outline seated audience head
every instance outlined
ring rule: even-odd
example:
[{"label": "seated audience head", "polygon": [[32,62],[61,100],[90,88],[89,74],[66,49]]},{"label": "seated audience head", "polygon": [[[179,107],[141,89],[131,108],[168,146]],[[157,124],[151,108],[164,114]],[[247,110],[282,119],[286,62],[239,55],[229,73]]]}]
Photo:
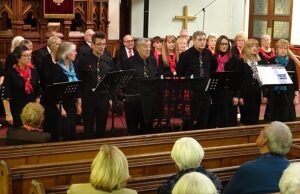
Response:
[{"label": "seated audience head", "polygon": [[186,51],[188,47],[188,40],[187,42],[186,38],[180,37],[177,39],[177,46],[179,54],[181,54],[181,53]]},{"label": "seated audience head", "polygon": [[130,35],[125,35],[123,38],[123,44],[128,50],[129,48],[129,50],[134,48],[135,44],[133,37]]},{"label": "seated audience head", "polygon": [[259,61],[262,59],[259,56],[258,49],[259,45],[257,40],[255,39],[248,39],[245,43],[242,50],[242,54],[244,61],[244,62],[251,61]]},{"label": "seated audience head", "polygon": [[48,47],[51,51],[51,53],[57,53],[57,50],[62,41],[59,37],[55,36],[51,36],[47,41],[47,45]]},{"label": "seated audience head", "polygon": [[105,191],[110,193],[114,190],[118,190],[124,188],[129,177],[128,163],[126,158],[124,154],[115,146],[109,145],[102,145],[99,152],[95,158],[92,163],[91,169],[90,182],[95,189]]},{"label": "seated audience head", "polygon": [[228,37],[224,35],[222,35],[217,39],[216,43],[215,52],[215,56],[217,56],[222,53],[226,53],[229,56],[231,56],[231,46],[230,41]]},{"label": "seated audience head", "polygon": [[60,44],[57,50],[57,61],[68,62],[76,61],[75,60],[77,54],[76,49],[76,45],[73,43],[65,41]]},{"label": "seated audience head", "polygon": [[216,47],[217,35],[213,33],[211,34],[209,34],[207,38],[207,45],[208,49],[212,51],[214,55],[215,47]]},{"label": "seated audience head", "polygon": [[300,194],[300,162],[294,162],[296,163],[291,163],[284,171],[279,183],[280,193],[281,194]]},{"label": "seated audience head", "polygon": [[200,31],[197,31],[193,33],[193,37],[194,47],[197,49],[195,50],[202,51],[204,48],[205,50],[206,44],[206,34],[204,32]]},{"label": "seated audience head", "polygon": [[190,37],[187,29],[182,29],[180,32],[179,37],[185,38],[188,42],[189,41]]},{"label": "seated audience head", "polygon": [[204,151],[201,145],[194,139],[190,137],[184,137],[179,139],[178,139],[173,146],[171,154],[171,156],[177,167],[181,170],[199,167],[204,157]]},{"label": "seated audience head", "polygon": [[234,41],[236,47],[237,45],[237,48],[242,49],[246,40],[246,37],[244,32],[240,32],[235,36]]},{"label": "seated audience head", "polygon": [[256,141],[256,143],[259,148],[261,153],[268,153],[268,152],[280,155],[286,155],[289,151],[291,147],[292,143],[292,134],[289,128],[286,124],[283,123],[278,121],[274,121],[267,126],[262,130],[261,131]]},{"label": "seated audience head", "polygon": [[163,40],[160,36],[157,36],[153,37],[151,41],[153,43],[151,43],[153,51],[156,51],[161,52],[162,50],[162,46]]},{"label": "seated audience head", "polygon": [[25,39],[21,36],[17,36],[13,38],[11,44],[11,54],[13,52],[16,47],[20,45],[21,41]]},{"label": "seated audience head", "polygon": [[23,125],[30,126],[30,127],[37,128],[41,127],[44,119],[44,110],[43,106],[38,103],[34,102],[29,102],[31,103],[26,104],[21,113],[21,118]]},{"label": "seated audience head", "polygon": [[172,194],[217,194],[217,191],[214,184],[213,183],[208,177],[203,174],[196,172],[191,172],[182,176],[175,185],[172,191]]},{"label": "seated audience head", "polygon": [[31,53],[27,46],[21,45],[23,46],[18,46],[14,49],[13,53],[13,57],[14,55],[16,62],[17,60],[18,65],[24,67],[31,64]]},{"label": "seated audience head", "polygon": [[265,34],[266,35],[262,35],[260,40],[261,46],[262,49],[266,50],[270,48],[271,44],[271,37],[269,35]]},{"label": "seated audience head", "polygon": [[84,39],[85,41],[91,44],[92,42],[92,35],[95,34],[94,30],[90,29],[87,29],[85,32]]},{"label": "seated audience head", "polygon": [[289,41],[288,41],[284,39],[281,39],[277,41],[276,46],[277,55],[281,57],[286,57],[288,54],[289,45]]},{"label": "seated audience head", "polygon": [[105,51],[107,44],[107,40],[106,40],[107,38],[105,33],[101,32],[97,32],[92,35],[92,45],[93,53],[97,56],[101,56]]},{"label": "seated audience head", "polygon": [[136,46],[137,52],[138,52],[140,57],[144,60],[146,60],[150,55],[151,47],[151,43],[150,39],[146,38],[141,38],[136,41]]},{"label": "seated audience head", "polygon": [[23,45],[27,47],[30,51],[32,54],[33,49],[33,45],[32,41],[28,40],[29,39],[25,39],[21,41],[20,44],[21,45]]}]

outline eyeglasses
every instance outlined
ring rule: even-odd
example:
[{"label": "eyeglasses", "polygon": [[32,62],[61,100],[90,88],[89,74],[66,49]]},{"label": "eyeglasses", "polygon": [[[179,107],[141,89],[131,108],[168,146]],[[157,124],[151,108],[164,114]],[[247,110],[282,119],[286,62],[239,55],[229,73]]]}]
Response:
[{"label": "eyeglasses", "polygon": [[31,55],[27,55],[23,54],[25,55],[20,55],[28,58],[31,58]]},{"label": "eyeglasses", "polygon": [[133,40],[132,40],[123,41],[126,43],[130,43],[135,41]]}]

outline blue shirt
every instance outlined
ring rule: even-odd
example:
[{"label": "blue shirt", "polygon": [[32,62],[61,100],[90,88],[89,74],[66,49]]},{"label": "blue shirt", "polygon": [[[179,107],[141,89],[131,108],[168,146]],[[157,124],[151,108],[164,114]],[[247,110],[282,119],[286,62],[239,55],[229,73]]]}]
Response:
[{"label": "blue shirt", "polygon": [[240,166],[231,180],[225,189],[224,194],[262,194],[279,192],[278,184],[283,172],[287,167],[289,165],[289,161],[283,156],[275,154],[267,153],[258,157],[256,160],[250,161]]}]

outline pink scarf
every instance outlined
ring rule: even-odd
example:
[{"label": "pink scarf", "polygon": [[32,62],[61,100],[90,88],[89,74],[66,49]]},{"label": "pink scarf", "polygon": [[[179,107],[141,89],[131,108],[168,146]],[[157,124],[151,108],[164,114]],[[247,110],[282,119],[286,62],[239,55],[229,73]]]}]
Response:
[{"label": "pink scarf", "polygon": [[218,55],[217,60],[218,66],[216,72],[224,72],[225,69],[224,68],[225,64],[228,62],[229,58],[229,57],[226,53],[224,56]]}]

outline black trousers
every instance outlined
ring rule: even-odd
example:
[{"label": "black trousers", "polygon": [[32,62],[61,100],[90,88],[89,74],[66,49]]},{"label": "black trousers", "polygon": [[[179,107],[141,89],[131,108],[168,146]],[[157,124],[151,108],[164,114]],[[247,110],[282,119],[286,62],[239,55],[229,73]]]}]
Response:
[{"label": "black trousers", "polygon": [[98,95],[92,96],[87,97],[89,98],[83,98],[83,102],[82,107],[83,108],[82,115],[85,134],[86,138],[95,138],[104,137],[106,128],[107,121],[109,110],[109,98],[107,94],[103,94],[102,96]]},{"label": "black trousers", "polygon": [[150,122],[146,123],[144,117],[142,107],[140,102],[138,101],[135,101],[131,102],[125,102],[124,107],[125,112],[126,116],[126,124],[128,132],[130,135],[134,135],[147,133],[151,133],[153,128],[152,123],[153,122]]}]

